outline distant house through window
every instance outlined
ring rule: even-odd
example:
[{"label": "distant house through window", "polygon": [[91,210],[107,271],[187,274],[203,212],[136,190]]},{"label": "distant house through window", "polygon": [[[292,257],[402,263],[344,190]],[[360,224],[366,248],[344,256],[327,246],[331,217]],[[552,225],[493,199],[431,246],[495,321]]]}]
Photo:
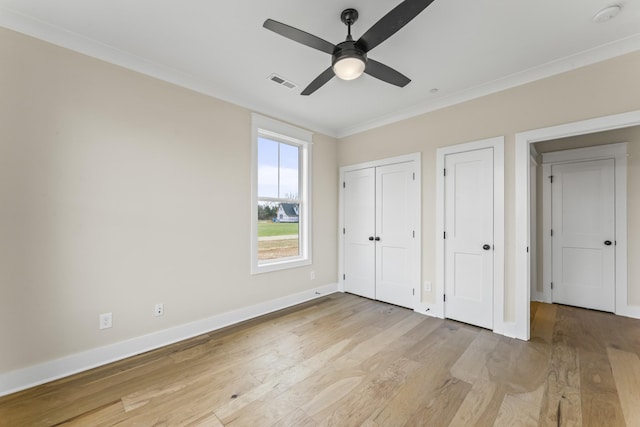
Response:
[{"label": "distant house through window", "polygon": [[254,212],[252,224],[252,273],[257,273],[310,264],[309,205],[309,166],[311,133],[261,116],[253,115],[253,165],[253,200]]},{"label": "distant house through window", "polygon": [[298,215],[299,206],[298,204],[290,203],[280,203],[278,208],[277,217],[277,222],[286,223],[299,223],[299,213]]}]

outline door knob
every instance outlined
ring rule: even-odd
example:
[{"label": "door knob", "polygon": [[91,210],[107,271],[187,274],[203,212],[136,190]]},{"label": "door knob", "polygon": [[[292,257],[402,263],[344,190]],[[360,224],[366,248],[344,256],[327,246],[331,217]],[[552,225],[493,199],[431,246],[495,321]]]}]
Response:
[{"label": "door knob", "polygon": [[373,235],[372,237],[371,235],[368,239],[369,241],[373,241],[374,239]]},{"label": "door knob", "polygon": [[609,240],[606,240],[604,243],[605,245],[609,246],[613,243]]},{"label": "door knob", "polygon": [[484,244],[482,248],[487,251],[488,250],[490,250],[491,246],[488,244]]}]

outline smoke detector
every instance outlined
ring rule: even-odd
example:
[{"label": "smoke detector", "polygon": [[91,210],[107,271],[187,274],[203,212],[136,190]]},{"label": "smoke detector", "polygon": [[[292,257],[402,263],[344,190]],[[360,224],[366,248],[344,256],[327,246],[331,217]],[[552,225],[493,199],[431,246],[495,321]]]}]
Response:
[{"label": "smoke detector", "polygon": [[611,5],[600,10],[593,16],[592,21],[596,23],[601,23],[608,22],[619,14],[622,8],[620,5]]}]

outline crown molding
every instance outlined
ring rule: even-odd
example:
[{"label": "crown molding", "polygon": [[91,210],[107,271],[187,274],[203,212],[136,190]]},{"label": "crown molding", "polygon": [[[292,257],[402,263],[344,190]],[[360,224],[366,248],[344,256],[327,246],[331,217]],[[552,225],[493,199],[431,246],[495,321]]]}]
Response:
[{"label": "crown molding", "polygon": [[275,111],[267,105],[257,105],[245,99],[241,99],[226,89],[207,80],[194,77],[183,71],[168,67],[76,33],[72,32],[5,7],[0,7],[0,26],[8,29],[99,60],[131,70],[232,104],[239,106],[264,115],[269,115],[283,121],[289,122],[301,127],[336,138],[336,131],[300,117],[294,117]]},{"label": "crown molding", "polygon": [[58,27],[4,7],[0,7],[0,26],[71,50],[113,64],[237,105],[264,115],[269,115],[275,118],[339,139],[474,99],[613,58],[628,53],[640,50],[640,34],[635,35],[593,48],[479,85],[468,88],[449,95],[445,95],[408,108],[343,128],[331,128],[298,116],[294,117],[281,111],[275,111],[269,106],[256,104],[247,99],[241,99],[236,95],[210,81],[199,79],[184,72],[159,64],[73,32]]},{"label": "crown molding", "polygon": [[420,115],[501,91],[519,86],[603,61],[632,52],[640,50],[640,33],[632,36],[599,46],[513,74],[502,77],[493,81],[465,89],[452,94],[433,99],[421,104],[345,128],[336,131],[337,138],[342,138]]}]

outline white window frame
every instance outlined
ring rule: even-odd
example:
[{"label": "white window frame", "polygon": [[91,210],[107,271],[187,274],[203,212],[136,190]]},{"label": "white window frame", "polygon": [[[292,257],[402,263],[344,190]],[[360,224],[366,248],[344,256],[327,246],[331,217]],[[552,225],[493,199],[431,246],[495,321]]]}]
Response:
[{"label": "white window frame", "polygon": [[[252,149],[251,184],[251,274],[256,274],[293,268],[309,265],[312,263],[311,214],[312,210],[311,201],[311,189],[312,163],[311,159],[312,151],[312,132],[253,113],[252,118]],[[299,255],[294,257],[281,258],[273,260],[258,261],[258,137],[264,137],[289,144],[295,145],[300,148],[299,181]]]}]

